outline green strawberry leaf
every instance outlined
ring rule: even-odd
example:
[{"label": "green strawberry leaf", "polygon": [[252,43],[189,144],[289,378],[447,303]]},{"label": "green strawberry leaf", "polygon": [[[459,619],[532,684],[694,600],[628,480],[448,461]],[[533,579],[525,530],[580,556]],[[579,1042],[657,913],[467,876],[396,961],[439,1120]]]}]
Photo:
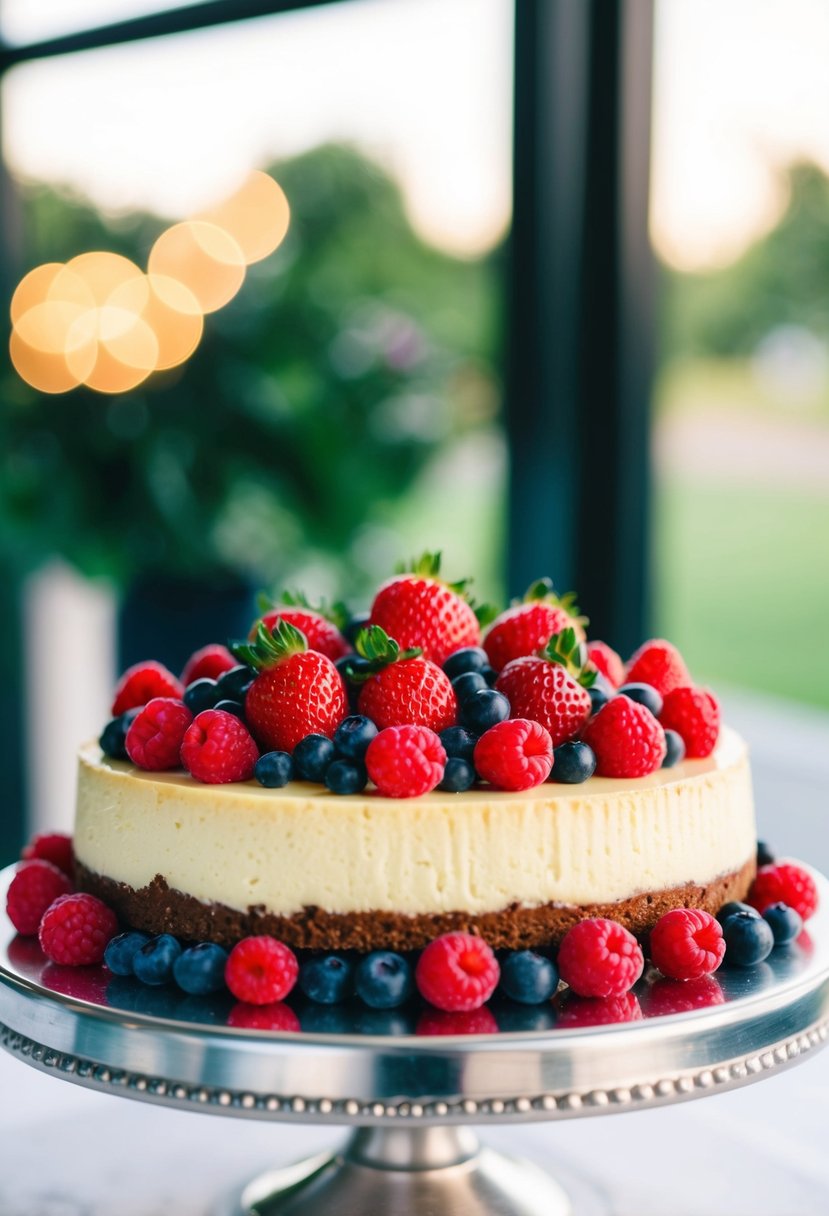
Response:
[{"label": "green strawberry leaf", "polygon": [[362,662],[355,667],[346,664],[346,677],[356,682],[362,682],[372,674],[398,661],[404,661],[422,655],[422,649],[418,647],[402,650],[397,641],[389,636],[380,626],[372,624],[364,627],[359,631],[355,640],[355,650]]},{"label": "green strawberry leaf", "polygon": [[407,562],[402,560],[395,568],[395,574],[405,574],[409,573],[425,577],[438,577],[440,570],[442,554],[438,551],[434,553],[425,552],[419,557]]},{"label": "green strawberry leaf", "polygon": [[532,583],[527,589],[523,597],[523,602],[530,602],[538,600],[544,600],[551,596],[555,596],[553,581],[548,577],[544,577]]},{"label": "green strawberry leaf", "polygon": [[485,628],[493,622],[499,614],[499,609],[494,605],[488,603],[476,604],[470,599],[470,604],[481,628]]},{"label": "green strawberry leaf", "polygon": [[230,649],[236,658],[258,671],[266,670],[292,655],[306,651],[308,647],[304,633],[281,618],[272,633],[262,619],[258,622],[253,642],[238,642],[230,644]]},{"label": "green strawberry leaf", "polygon": [[541,656],[549,661],[562,665],[582,686],[588,688],[595,682],[596,672],[585,667],[588,661],[586,646],[577,636],[574,627],[567,627],[559,633],[553,635],[541,652]]}]

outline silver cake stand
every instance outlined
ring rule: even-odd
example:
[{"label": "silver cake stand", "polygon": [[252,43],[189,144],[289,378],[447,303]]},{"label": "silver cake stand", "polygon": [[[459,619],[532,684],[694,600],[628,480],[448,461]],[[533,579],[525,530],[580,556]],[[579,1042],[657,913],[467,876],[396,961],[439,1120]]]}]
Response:
[{"label": "silver cake stand", "polygon": [[[762,1079],[802,1059],[825,1043],[829,1032],[829,882],[819,877],[823,907],[795,945],[774,951],[767,962],[751,970],[720,969],[723,1002],[689,1012],[647,1017],[655,992],[652,975],[636,989],[646,1016],[640,1021],[578,1029],[556,1026],[553,1007],[526,1011],[517,1006],[494,1008],[501,1032],[433,1037],[414,1033],[404,1014],[339,1013],[319,1007],[297,1008],[303,1028],[298,1034],[227,1027],[228,1002],[223,998],[196,998],[111,977],[103,968],[63,969],[47,964],[33,940],[16,938],[5,923],[0,933],[0,1045],[33,1067],[92,1089],[175,1108],[249,1119],[347,1125],[355,1128],[343,1149],[261,1176],[214,1210],[220,1216],[312,1216],[561,1216],[574,1210],[564,1188],[536,1167],[479,1146],[470,1126],[565,1119],[628,1111],[702,1097]],[[601,1209],[584,1195],[576,1209],[583,1216]],[[0,873],[0,897],[4,895],[12,870]]]}]

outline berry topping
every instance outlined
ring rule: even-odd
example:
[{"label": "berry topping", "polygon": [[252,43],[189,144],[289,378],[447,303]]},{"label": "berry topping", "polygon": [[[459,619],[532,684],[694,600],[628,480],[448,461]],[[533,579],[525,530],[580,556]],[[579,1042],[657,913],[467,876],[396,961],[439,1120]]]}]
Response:
[{"label": "berry topping", "polygon": [[179,767],[182,743],[193,720],[190,710],[179,700],[163,697],[157,697],[148,702],[139,712],[131,724],[127,733],[125,744],[128,757],[139,768],[150,771],[162,771]]},{"label": "berry topping", "polygon": [[757,917],[760,915],[756,910],[746,903],[738,901],[729,901],[720,908],[717,914],[717,919],[721,925],[731,916],[738,913],[745,913]]},{"label": "berry topping", "polygon": [[563,1029],[585,1028],[594,1026],[623,1023],[641,1020],[643,1015],[639,1002],[631,991],[621,995],[603,998],[590,998],[578,996],[571,991],[567,993],[560,1006],[556,1025]]},{"label": "berry topping", "polygon": [[191,712],[195,716],[207,709],[215,708],[218,703],[225,700],[216,680],[208,678],[200,678],[186,687],[183,697],[183,702]]},{"label": "berry topping", "polygon": [[427,1007],[420,1015],[414,1032],[419,1036],[442,1036],[496,1034],[499,1030],[498,1022],[490,1009],[484,1006],[470,1010],[456,1012]]},{"label": "berry topping", "polygon": [[217,693],[216,700],[228,699],[236,701],[243,702],[250,687],[256,677],[256,672],[246,664],[240,664],[232,668],[219,677],[217,681]]},{"label": "berry topping", "polygon": [[334,745],[339,757],[349,760],[364,760],[365,754],[369,744],[379,731],[376,724],[368,718],[362,715],[350,715],[338,727],[333,738]]},{"label": "berry topping", "polygon": [[555,595],[551,581],[543,578],[528,589],[523,602],[514,605],[498,616],[489,628],[483,644],[492,667],[499,672],[511,661],[526,656],[534,656],[546,646],[552,636],[570,628],[577,630],[579,637],[583,637],[583,618],[579,617],[573,594],[568,594],[560,599]]},{"label": "berry topping", "polygon": [[370,615],[371,624],[379,626],[398,641],[402,648],[419,647],[426,658],[440,666],[458,649],[476,647],[480,639],[480,626],[472,606],[463,596],[464,584],[449,585],[437,578],[440,568],[440,554],[424,554],[411,572],[399,574],[381,586],[374,599]]},{"label": "berry topping", "polygon": [[597,674],[595,683],[587,690],[590,697],[591,705],[591,716],[597,713],[611,698],[615,692],[603,677]]},{"label": "berry topping", "polygon": [[227,1026],[239,1029],[286,1032],[299,1032],[301,1028],[299,1020],[293,1009],[281,1001],[260,1005],[239,1001],[231,1010],[227,1018]]},{"label": "berry topping", "polygon": [[347,999],[353,988],[353,965],[347,957],[334,954],[310,957],[299,969],[298,984],[303,993],[311,1000],[324,1005],[337,1004]]},{"label": "berry topping", "polygon": [[473,757],[474,750],[477,739],[475,735],[463,728],[452,726],[439,733],[440,740],[448,757],[464,760],[471,762]]},{"label": "berry topping", "polygon": [[148,934],[134,931],[129,931],[117,935],[110,940],[106,947],[103,961],[112,973],[119,976],[132,976],[134,959],[137,952],[151,940]]},{"label": "berry topping", "polygon": [[648,684],[664,697],[676,687],[690,685],[692,681],[685,662],[676,647],[670,642],[660,639],[653,639],[644,643],[634,654],[628,662],[626,677],[626,681]]},{"label": "berry topping", "polygon": [[716,919],[708,912],[696,909],[677,908],[665,913],[653,928],[650,938],[650,954],[653,964],[668,978],[679,980],[689,980],[713,973],[721,964],[725,951],[722,928]]},{"label": "berry topping", "polygon": [[631,700],[648,708],[654,717],[659,717],[663,707],[663,698],[659,692],[648,684],[627,682],[619,686],[618,693],[626,696]]},{"label": "berry topping", "polygon": [[263,935],[247,937],[235,945],[228,958],[225,971],[225,981],[232,994],[239,1000],[255,1005],[264,1005],[283,1000],[293,988],[298,974],[298,965],[296,957],[291,949],[272,937]]},{"label": "berry topping", "polygon": [[257,760],[254,769],[254,776],[259,783],[268,788],[282,788],[294,778],[294,766],[293,759],[289,753],[282,751],[273,751],[264,754]]},{"label": "berry topping", "polygon": [[446,762],[444,774],[439,786],[442,791],[453,793],[465,792],[475,783],[476,773],[473,765],[470,761],[461,759],[457,757],[449,757]]},{"label": "berry topping", "polygon": [[555,994],[558,984],[558,972],[556,966],[547,958],[531,950],[523,950],[510,953],[501,964],[500,989],[507,996],[520,1004],[535,1005],[547,1001]]},{"label": "berry topping", "polygon": [[294,763],[298,776],[302,779],[320,784],[324,782],[326,770],[335,758],[335,749],[334,744],[330,738],[321,734],[310,734],[298,742],[294,750],[293,757]]},{"label": "berry topping", "polygon": [[134,953],[133,960],[133,973],[138,980],[149,986],[161,986],[173,980],[175,962],[182,953],[182,948],[178,940],[170,934],[164,933],[149,940]]},{"label": "berry topping", "polygon": [[749,893],[748,902],[761,913],[771,904],[782,902],[797,911],[803,920],[807,921],[817,910],[819,899],[816,884],[806,869],[792,862],[782,861],[759,869]]},{"label": "berry topping", "polygon": [[587,744],[581,741],[571,741],[562,744],[554,750],[554,760],[548,781],[570,784],[579,784],[589,779],[595,771],[597,762],[595,754]]},{"label": "berry topping", "polygon": [[362,686],[358,702],[360,712],[381,728],[408,724],[426,726],[437,732],[455,723],[457,715],[457,700],[449,678],[437,665],[414,650],[402,652],[397,641],[389,636],[378,626],[372,625],[358,635],[356,645],[359,658],[367,662],[369,666],[351,670]]},{"label": "berry topping", "polygon": [[507,720],[510,715],[510,702],[503,693],[490,688],[477,691],[464,700],[460,708],[460,718],[463,728],[474,736],[479,735],[498,723]]},{"label": "berry topping", "polygon": [[366,765],[369,777],[382,795],[398,798],[420,796],[434,789],[442,779],[446,759],[446,755],[438,737],[433,731],[421,726],[405,725],[383,729],[370,743],[366,753]]},{"label": "berry topping", "polygon": [[489,667],[489,659],[485,650],[480,647],[464,647],[451,654],[443,664],[443,670],[452,681],[461,675],[474,672],[479,673]]},{"label": "berry topping", "polygon": [[325,786],[331,792],[338,795],[347,795],[361,792],[367,784],[368,776],[365,765],[361,761],[335,760],[328,768],[325,775]]},{"label": "berry topping", "polygon": [[642,951],[635,937],[617,922],[600,918],[579,921],[569,929],[562,941],[558,957],[558,965],[561,978],[580,996],[602,998],[623,996],[643,974],[644,962]]},{"label": "berry topping", "polygon": [[776,855],[773,849],[767,842],[758,840],[756,852],[756,863],[758,867],[774,864],[776,861]]},{"label": "berry topping", "polygon": [[666,695],[660,718],[663,728],[676,731],[683,740],[688,758],[704,758],[712,753],[716,745],[720,729],[720,707],[715,697],[709,690],[681,685]]},{"label": "berry topping", "polygon": [[762,917],[738,911],[729,916],[724,922],[722,928],[726,949],[725,959],[728,964],[749,967],[761,962],[769,955],[775,944],[771,927]]},{"label": "berry topping", "polygon": [[596,771],[599,776],[632,778],[645,776],[660,768],[666,752],[664,729],[646,707],[620,695],[615,697],[588,722],[583,733],[583,739],[593,749],[597,759]]},{"label": "berry topping", "polygon": [[458,703],[462,704],[478,691],[489,687],[485,678],[481,672],[466,672],[452,680],[452,686]]},{"label": "berry topping", "polygon": [[51,961],[62,965],[77,966],[96,964],[103,960],[106,946],[118,931],[117,919],[114,912],[96,897],[85,893],[63,894],[54,901],[44,914],[40,924],[38,936],[42,950]]},{"label": "berry topping", "polygon": [[541,656],[516,658],[502,670],[496,685],[497,689],[506,695],[510,703],[512,716],[534,720],[546,728],[555,747],[576,735],[589,717],[592,709],[588,688],[595,680],[595,673],[585,669],[586,654],[583,646],[572,627],[550,639]]},{"label": "berry topping", "polygon": [[355,971],[355,988],[358,995],[369,1007],[377,1009],[391,1009],[402,1005],[414,993],[414,982],[411,967],[407,960],[399,954],[387,951],[374,951],[360,959]]},{"label": "berry topping", "polygon": [[588,660],[592,665],[609,683],[613,688],[617,688],[625,682],[625,668],[622,660],[616,651],[603,641],[596,640],[587,642],[586,648]]},{"label": "berry topping", "polygon": [[35,859],[23,863],[18,869],[9,886],[7,894],[6,911],[13,926],[21,935],[30,936],[37,934],[43,915],[55,900],[72,891],[72,883],[67,875],[59,868],[47,860]]},{"label": "berry topping", "polygon": [[125,745],[126,737],[129,727],[139,711],[140,706],[125,712],[107,723],[103,730],[99,739],[99,744],[104,755],[117,760],[124,760],[128,759]]},{"label": "berry topping", "polygon": [[490,997],[498,984],[500,973],[499,965],[492,950],[482,938],[463,932],[450,932],[435,939],[423,950],[416,967],[415,977],[418,990],[426,1000],[439,1009],[454,1012],[474,1010],[483,1005]]},{"label": "berry topping", "polygon": [[482,778],[497,788],[516,791],[525,790],[541,784],[549,776],[553,759],[553,745],[548,731],[536,721],[515,718],[496,724],[483,734],[476,745],[474,753],[475,768]]},{"label": "berry topping", "polygon": [[217,680],[223,673],[232,669],[237,665],[236,660],[224,644],[210,644],[201,648],[191,655],[185,666],[181,676],[181,683],[186,689],[197,680],[204,679]]},{"label": "berry topping", "polygon": [[[341,604],[330,611],[337,621],[332,620],[323,611],[310,606],[303,595],[284,594],[285,603],[266,612],[261,620],[272,633],[276,631],[280,620],[287,622],[305,635],[309,649],[316,651],[335,661],[346,655],[351,648],[349,642],[342,634],[337,622],[344,623],[345,611],[340,612]],[[251,641],[255,637],[256,625],[251,632]]]},{"label": "berry topping", "polygon": [[183,951],[175,960],[173,966],[173,977],[180,988],[189,995],[200,996],[217,992],[224,988],[224,975],[228,954],[221,946],[210,942],[202,942]]},{"label": "berry topping", "polygon": [[704,975],[693,979],[677,980],[662,978],[657,979],[648,987],[645,998],[645,1007],[648,1017],[671,1015],[722,1004],[725,1000],[723,990],[716,978],[711,975]]},{"label": "berry topping", "polygon": [[785,945],[796,939],[802,931],[803,921],[799,913],[793,908],[782,902],[767,905],[762,915],[772,929],[775,945]]},{"label": "berry topping", "polygon": [[181,762],[195,779],[204,783],[217,784],[249,780],[253,776],[259,753],[256,744],[246,726],[236,716],[224,711],[214,709],[204,711],[196,717],[185,733],[181,747]]},{"label": "berry topping", "polygon": [[127,710],[145,705],[151,700],[159,697],[181,699],[184,689],[178,679],[158,661],[150,660],[132,666],[123,674],[116,687],[111,712],[115,718]]},{"label": "berry topping", "polygon": [[232,714],[244,722],[245,719],[245,711],[242,702],[226,699],[221,699],[212,707],[220,711]]},{"label": "berry topping", "polygon": [[54,832],[38,834],[26,845],[21,854],[22,860],[44,860],[50,862],[70,877],[74,878],[74,854],[72,837],[66,834]]},{"label": "berry topping", "polygon": [[684,759],[685,755],[685,743],[681,736],[674,730],[667,729],[664,731],[666,748],[665,757],[662,763],[662,768],[668,768],[673,767]]}]

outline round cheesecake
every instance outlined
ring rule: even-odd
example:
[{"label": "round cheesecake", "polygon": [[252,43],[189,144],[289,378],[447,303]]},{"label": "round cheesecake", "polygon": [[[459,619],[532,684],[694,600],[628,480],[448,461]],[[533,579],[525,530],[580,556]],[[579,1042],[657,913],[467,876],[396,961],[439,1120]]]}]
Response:
[{"label": "round cheesecake", "polygon": [[592,778],[580,786],[547,783],[519,794],[484,788],[397,801],[372,792],[342,797],[302,782],[271,791],[254,783],[203,786],[182,772],[152,773],[104,757],[96,744],[81,749],[74,844],[80,885],[112,905],[125,923],[142,930],[229,945],[250,934],[269,933],[296,949],[418,949],[443,932],[462,929],[479,933],[494,947],[518,948],[556,944],[573,923],[588,916],[608,916],[643,936],[666,910],[682,906],[716,911],[728,900],[745,898],[755,871],[756,830],[747,748],[735,733],[724,728],[714,755],[637,779]]}]

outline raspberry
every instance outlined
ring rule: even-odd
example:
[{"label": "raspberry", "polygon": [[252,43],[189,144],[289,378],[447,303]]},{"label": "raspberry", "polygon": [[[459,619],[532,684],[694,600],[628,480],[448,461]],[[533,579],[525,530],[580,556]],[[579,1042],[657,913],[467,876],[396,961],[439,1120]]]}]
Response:
[{"label": "raspberry", "polygon": [[29,936],[37,934],[42,917],[49,907],[59,897],[72,891],[72,883],[66,874],[56,866],[45,860],[35,859],[22,864],[12,880],[8,889],[6,907],[7,914],[17,932]]},{"label": "raspberry", "polygon": [[560,976],[578,996],[603,998],[623,996],[643,974],[644,962],[642,951],[635,937],[619,923],[601,918],[593,918],[578,922],[567,932],[560,946],[558,961]]},{"label": "raspberry", "polygon": [[139,768],[150,771],[162,771],[180,766],[180,752],[185,733],[193,720],[191,712],[182,702],[171,698],[159,697],[150,701],[139,712],[128,729],[125,742],[127,754],[132,762]]},{"label": "raspberry", "polygon": [[107,944],[118,931],[116,914],[99,899],[87,893],[76,893],[61,896],[53,902],[42,918],[39,930],[39,941],[44,952],[52,962],[69,966],[97,964],[102,962]]},{"label": "raspberry", "polygon": [[436,1036],[482,1034],[496,1034],[499,1029],[498,1024],[490,1009],[484,1006],[476,1009],[458,1012],[427,1008],[422,1012],[416,1024],[415,1033],[419,1036]]},{"label": "raspberry", "polygon": [[424,949],[416,966],[415,979],[420,994],[436,1008],[450,1012],[461,1012],[479,1009],[490,997],[496,988],[500,975],[499,965],[491,948],[482,938],[463,932],[450,932],[435,939]]},{"label": "raspberry", "polygon": [[32,840],[23,850],[21,856],[23,860],[29,860],[38,859],[50,862],[70,877],[74,879],[74,860],[73,841],[71,836],[61,833],[43,833],[35,836]]},{"label": "raspberry", "polygon": [[649,985],[645,998],[645,1007],[647,1016],[652,1017],[683,1013],[724,1003],[725,997],[719,982],[712,975],[702,975],[697,978],[685,980],[659,978]]},{"label": "raspberry", "polygon": [[616,689],[625,682],[625,666],[618,653],[605,642],[597,640],[587,643],[587,653],[589,661],[597,671],[602,674]]},{"label": "raspberry", "polygon": [[260,753],[256,744],[244,723],[233,714],[224,710],[210,709],[198,714],[184,735],[180,750],[181,762],[195,779],[204,783],[217,784],[250,780]]},{"label": "raspberry", "polygon": [[240,1001],[230,1011],[227,1018],[227,1025],[234,1028],[286,1032],[297,1032],[301,1029],[298,1017],[290,1006],[280,1001],[258,1005]]},{"label": "raspberry", "polygon": [[781,901],[798,912],[805,922],[816,912],[819,902],[819,898],[816,885],[810,874],[804,868],[793,862],[784,861],[760,867],[750,890],[747,902],[761,913],[770,905]]},{"label": "raspberry", "polygon": [[184,690],[178,679],[162,664],[153,660],[149,660],[135,665],[126,670],[116,686],[111,712],[113,717],[117,717],[129,709],[143,706],[155,697],[181,698]]},{"label": "raspberry", "polygon": [[720,924],[712,915],[704,910],[678,908],[665,913],[656,923],[650,937],[650,956],[653,963],[667,978],[678,980],[691,980],[713,973],[720,965],[725,953],[725,944]]},{"label": "raspberry", "polygon": [[481,777],[497,788],[516,791],[526,790],[547,781],[553,762],[553,745],[549,732],[537,722],[526,719],[518,718],[501,722],[493,726],[480,737],[474,749],[474,765]]},{"label": "raspberry", "polygon": [[434,789],[442,779],[446,760],[446,753],[437,735],[429,728],[411,725],[385,728],[372,739],[366,752],[365,761],[369,777],[382,795],[399,798],[420,796]]},{"label": "raspberry", "polygon": [[651,685],[664,697],[676,687],[688,685],[692,682],[688,669],[680,653],[673,644],[662,639],[654,639],[644,643],[634,654],[628,662],[625,682],[645,683]]},{"label": "raspberry", "polygon": [[582,737],[595,753],[597,758],[596,773],[601,776],[634,778],[645,776],[659,769],[666,754],[666,742],[663,728],[646,707],[621,694],[614,697],[586,724]]},{"label": "raspberry", "polygon": [[181,683],[185,688],[199,679],[205,678],[215,680],[222,674],[237,666],[237,661],[225,646],[218,644],[209,644],[199,649],[190,656],[183,670],[181,677]]},{"label": "raspberry", "polygon": [[711,754],[716,745],[720,729],[720,708],[718,702],[710,690],[688,686],[680,686],[668,693],[665,697],[660,719],[663,728],[676,731],[684,741],[687,758],[702,758]]},{"label": "raspberry", "polygon": [[566,994],[559,1009],[556,1024],[559,1029],[572,1029],[642,1020],[643,1015],[638,999],[630,992],[618,996],[602,998],[586,998],[571,993]]},{"label": "raspberry", "polygon": [[225,981],[232,994],[240,1001],[253,1005],[262,1006],[283,1000],[295,985],[298,973],[298,963],[296,957],[291,949],[273,937],[263,935],[248,937],[239,942],[231,951],[225,967]]}]

